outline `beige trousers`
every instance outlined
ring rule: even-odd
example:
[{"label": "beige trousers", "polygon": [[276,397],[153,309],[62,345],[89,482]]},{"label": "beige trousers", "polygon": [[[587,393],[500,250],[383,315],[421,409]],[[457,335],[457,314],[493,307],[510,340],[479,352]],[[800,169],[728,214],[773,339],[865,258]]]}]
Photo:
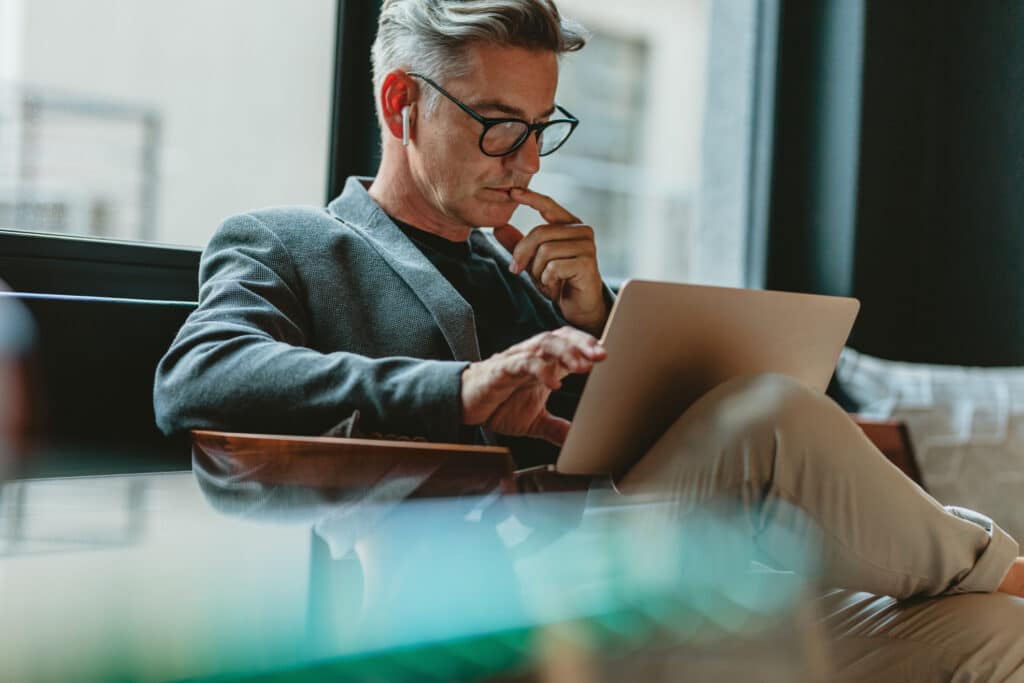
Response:
[{"label": "beige trousers", "polygon": [[824,585],[836,587],[817,601],[832,644],[836,680],[965,681],[1024,680],[1024,600],[995,592],[1019,551],[1017,543],[989,519],[968,511],[944,508],[884,458],[846,413],[830,399],[782,376],[768,375],[733,380],[706,394],[680,417],[620,483],[622,492],[655,492],[668,499],[674,516],[724,498],[741,506],[742,516],[760,552],[780,568],[787,568],[788,539],[801,538],[820,549]]}]

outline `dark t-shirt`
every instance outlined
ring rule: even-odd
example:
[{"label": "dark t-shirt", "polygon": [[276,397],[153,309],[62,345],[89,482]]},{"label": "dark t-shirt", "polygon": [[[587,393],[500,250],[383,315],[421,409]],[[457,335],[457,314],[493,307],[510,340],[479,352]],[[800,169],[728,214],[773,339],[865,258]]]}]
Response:
[{"label": "dark t-shirt", "polygon": [[[470,305],[474,312],[481,357],[486,358],[538,333],[555,329],[561,324],[550,312],[537,307],[527,292],[526,284],[488,256],[474,251],[470,241],[455,242],[395,220],[396,224]],[[559,448],[541,440],[499,436],[503,444],[510,447],[517,466],[524,467],[555,462]],[[552,393],[547,407],[553,414],[572,419],[585,379],[582,375],[566,377],[561,389]]]}]

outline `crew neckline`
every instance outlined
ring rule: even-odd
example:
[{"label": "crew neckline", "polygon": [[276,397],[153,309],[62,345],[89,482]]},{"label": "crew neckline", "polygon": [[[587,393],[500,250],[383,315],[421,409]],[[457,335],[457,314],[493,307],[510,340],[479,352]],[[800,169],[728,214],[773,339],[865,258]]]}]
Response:
[{"label": "crew neckline", "polygon": [[468,258],[472,251],[469,239],[462,241],[455,241],[449,240],[437,234],[424,230],[393,217],[389,216],[398,228],[415,242],[447,256],[461,259]]}]

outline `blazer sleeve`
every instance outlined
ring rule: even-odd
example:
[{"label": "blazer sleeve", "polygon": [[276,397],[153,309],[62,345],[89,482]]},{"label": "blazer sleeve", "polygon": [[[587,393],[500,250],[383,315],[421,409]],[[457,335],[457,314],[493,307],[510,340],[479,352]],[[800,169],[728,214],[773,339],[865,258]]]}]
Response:
[{"label": "blazer sleeve", "polygon": [[367,430],[427,438],[432,441],[457,442],[461,434],[461,373],[468,363],[396,357],[375,359],[349,352],[321,353],[306,346],[310,327],[303,301],[304,288],[286,248],[275,234],[251,214],[229,218],[216,233],[201,258],[199,306],[186,321],[157,368],[154,385],[154,408],[159,428],[168,435],[191,429],[218,429],[251,432],[320,435],[356,410]]}]

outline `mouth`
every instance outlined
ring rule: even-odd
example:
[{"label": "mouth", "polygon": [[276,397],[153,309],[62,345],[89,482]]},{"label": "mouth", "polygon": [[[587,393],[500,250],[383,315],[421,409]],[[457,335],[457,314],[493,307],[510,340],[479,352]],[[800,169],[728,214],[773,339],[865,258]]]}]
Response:
[{"label": "mouth", "polygon": [[517,186],[508,185],[504,186],[489,186],[484,189],[493,194],[497,199],[500,195],[501,199],[511,202],[512,201],[510,193]]},{"label": "mouth", "polygon": [[508,193],[513,190],[528,190],[528,182],[524,184],[506,184],[490,186],[485,186],[485,189],[497,191],[497,192]]}]

